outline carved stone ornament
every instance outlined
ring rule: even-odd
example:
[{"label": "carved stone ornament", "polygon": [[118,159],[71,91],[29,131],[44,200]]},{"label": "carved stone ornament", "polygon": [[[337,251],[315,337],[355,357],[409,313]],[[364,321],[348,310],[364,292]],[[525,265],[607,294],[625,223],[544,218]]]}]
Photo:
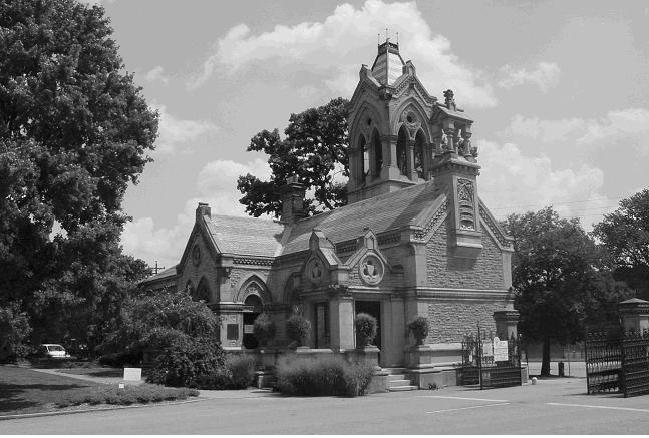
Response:
[{"label": "carved stone ornament", "polygon": [[324,273],[324,268],[322,262],[317,258],[313,258],[309,263],[306,270],[307,277],[310,282],[314,284],[318,284],[322,282],[323,277]]},{"label": "carved stone ornament", "polygon": [[192,251],[192,259],[195,266],[197,266],[200,264],[201,260],[201,251],[199,246],[197,245],[195,245]]},{"label": "carved stone ornament", "polygon": [[413,137],[421,126],[421,122],[419,118],[413,108],[410,107],[405,109],[401,115],[401,120],[408,130],[411,137]]},{"label": "carved stone ornament", "polygon": [[470,180],[462,179],[458,179],[457,190],[459,213],[459,221],[460,229],[465,230],[475,230],[474,194],[473,184]]},{"label": "carved stone ornament", "polygon": [[384,272],[384,266],[382,261],[374,254],[367,254],[361,261],[359,265],[359,276],[364,283],[371,286],[378,285],[383,278]]}]

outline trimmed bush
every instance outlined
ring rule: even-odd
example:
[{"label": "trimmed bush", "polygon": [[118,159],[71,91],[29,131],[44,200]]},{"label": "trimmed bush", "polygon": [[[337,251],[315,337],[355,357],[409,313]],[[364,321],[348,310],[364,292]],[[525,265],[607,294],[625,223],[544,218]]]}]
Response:
[{"label": "trimmed bush", "polygon": [[228,355],[225,362],[225,367],[230,377],[230,381],[226,387],[229,389],[244,389],[250,386],[254,382],[256,366],[254,357],[247,355]]},{"label": "trimmed bush", "polygon": [[415,338],[417,345],[422,345],[424,339],[428,336],[429,330],[428,320],[424,317],[420,316],[417,317],[408,324],[408,330],[413,333],[413,335]]},{"label": "trimmed bush", "polygon": [[121,405],[128,405],[136,403],[144,403],[177,400],[184,400],[191,396],[198,396],[199,392],[193,389],[177,388],[167,388],[157,385],[142,384],[135,386],[127,386],[122,389],[111,387],[103,388],[95,392],[79,396],[75,396],[56,402],[57,407],[77,406],[81,404],[86,404],[95,405],[103,403]]},{"label": "trimmed bush", "polygon": [[312,329],[311,324],[304,316],[297,314],[293,314],[287,321],[287,334],[290,340],[291,340],[299,346],[303,345],[310,334]]},{"label": "trimmed bush", "polygon": [[373,376],[373,367],[365,362],[349,363],[339,356],[330,356],[328,357],[313,358],[285,357],[280,360],[276,369],[277,381],[277,387],[281,393],[288,395],[318,396],[323,395],[346,396],[353,397],[365,394]]},{"label": "trimmed bush", "polygon": [[254,322],[254,334],[256,338],[259,342],[260,346],[265,346],[275,337],[276,333],[276,326],[275,324],[267,313],[263,313],[257,317]]},{"label": "trimmed bush", "polygon": [[225,354],[219,344],[213,339],[198,338],[188,340],[188,342],[168,348],[155,359],[154,366],[147,378],[147,382],[179,387],[196,387],[209,376],[217,373],[225,366]]},{"label": "trimmed bush", "polygon": [[376,336],[377,330],[377,323],[376,319],[372,316],[366,313],[359,313],[354,320],[354,323],[359,340],[361,344],[360,347],[364,347],[368,345],[373,341]]}]

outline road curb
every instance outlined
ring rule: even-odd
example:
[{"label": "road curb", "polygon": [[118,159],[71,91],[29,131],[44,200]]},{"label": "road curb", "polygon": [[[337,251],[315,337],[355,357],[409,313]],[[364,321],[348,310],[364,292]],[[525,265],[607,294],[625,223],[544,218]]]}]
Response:
[{"label": "road curb", "polygon": [[151,407],[162,406],[176,405],[206,401],[210,400],[210,398],[202,397],[198,397],[197,399],[174,402],[165,402],[124,406],[120,405],[110,406],[106,406],[94,409],[67,410],[21,414],[16,414],[0,416],[0,421],[18,419],[40,417],[75,414],[80,413],[98,412],[115,410],[126,409],[149,408]]}]

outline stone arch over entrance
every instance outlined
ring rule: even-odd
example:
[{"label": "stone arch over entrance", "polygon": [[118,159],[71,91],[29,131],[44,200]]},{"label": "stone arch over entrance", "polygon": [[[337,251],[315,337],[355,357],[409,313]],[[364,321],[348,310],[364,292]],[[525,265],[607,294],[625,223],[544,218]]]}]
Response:
[{"label": "stone arch over entrance", "polygon": [[211,299],[211,289],[207,278],[202,277],[197,288],[193,291],[191,297],[196,301],[204,302],[209,303]]},{"label": "stone arch over entrance", "polygon": [[271,303],[271,298],[264,281],[258,276],[253,274],[242,282],[242,285],[237,295],[236,301],[244,303],[242,311],[243,315],[243,347],[247,349],[254,349],[258,347],[259,343],[254,334],[254,322],[259,315],[263,312],[264,306]]}]

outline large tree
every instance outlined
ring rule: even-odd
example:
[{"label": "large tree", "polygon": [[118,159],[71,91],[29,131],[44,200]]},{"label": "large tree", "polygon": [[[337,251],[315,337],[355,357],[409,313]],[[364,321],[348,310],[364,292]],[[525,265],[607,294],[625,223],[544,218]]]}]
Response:
[{"label": "large tree", "polygon": [[624,281],[630,288],[635,290],[638,297],[649,301],[649,189],[645,189],[621,201],[620,206],[616,211],[605,216],[603,221],[595,226],[593,233],[607,247],[614,258],[615,270],[615,278]]},{"label": "large tree", "polygon": [[306,186],[308,194],[312,194],[305,201],[304,206],[308,215],[337,207],[346,204],[346,188],[344,182],[336,178],[337,173],[344,177],[348,177],[348,158],[347,153],[348,137],[346,116],[348,100],[339,97],[318,108],[310,108],[298,114],[291,114],[285,133],[285,138],[281,138],[278,129],[261,131],[252,138],[247,150],[252,151],[263,152],[269,155],[268,161],[272,174],[269,181],[264,181],[249,173],[239,177],[237,187],[244,195],[239,201],[246,206],[246,211],[253,216],[268,214],[279,216],[282,210],[279,191],[280,187],[285,184],[288,176],[297,175],[298,181]]},{"label": "large tree", "polygon": [[628,290],[621,284],[614,281],[606,268],[607,254],[584,232],[577,218],[569,219],[561,218],[551,206],[536,212],[528,212],[524,214],[513,214],[508,217],[507,229],[514,238],[515,254],[513,261],[513,285],[517,292],[515,306],[521,313],[520,331],[527,339],[543,342],[542,376],[550,374],[550,347],[553,342],[574,342],[583,338],[585,327],[589,324],[603,324],[616,317],[614,311],[616,304],[628,296]]},{"label": "large tree", "polygon": [[32,320],[34,341],[64,336],[80,338],[91,343],[117,304],[127,293],[127,283],[142,276],[145,265],[121,254],[118,235],[128,218],[120,208],[128,182],[135,182],[149,158],[145,152],[152,149],[157,131],[157,114],[149,109],[131,74],[126,73],[107,19],[101,6],[90,6],[70,0],[0,0],[0,307],[19,301]]}]

